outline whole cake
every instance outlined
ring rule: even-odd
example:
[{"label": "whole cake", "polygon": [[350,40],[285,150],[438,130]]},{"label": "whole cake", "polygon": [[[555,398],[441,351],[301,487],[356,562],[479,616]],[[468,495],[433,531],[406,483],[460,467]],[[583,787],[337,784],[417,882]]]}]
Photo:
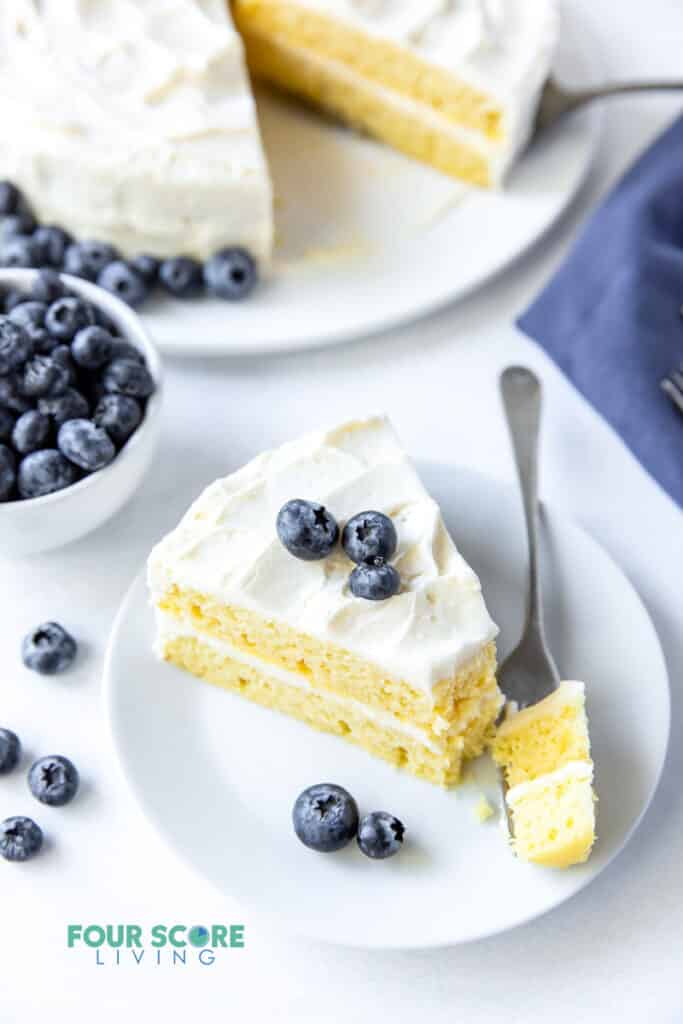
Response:
[{"label": "whole cake", "polygon": [[146,251],[160,257],[188,255],[204,260],[224,246],[242,246],[261,262],[270,257],[272,237],[271,188],[240,40],[222,0],[4,0],[0,5],[0,115],[4,139],[0,154],[0,176],[20,187],[41,223],[56,223],[74,235],[114,243],[126,256]]},{"label": "whole cake", "polygon": [[562,682],[557,690],[535,705],[508,716],[498,730],[492,748],[494,758],[504,771],[508,788],[506,798],[511,819],[513,848],[520,858],[547,866],[565,867],[586,861],[595,841],[595,799],[592,786],[593,770],[585,705],[585,688],[583,682]]},{"label": "whole cake", "polygon": [[[237,472],[210,485],[149,557],[148,581],[157,616],[158,655],[208,681],[342,737],[384,759],[436,784],[457,783],[464,759],[480,754],[489,738],[502,701],[495,679],[495,627],[487,612],[477,576],[459,554],[443,523],[439,508],[425,490],[386,418],[373,417],[310,435],[259,456]],[[303,514],[300,545],[318,543],[318,550],[298,548],[290,538]],[[362,559],[376,540],[388,558]]]},{"label": "whole cake", "polygon": [[529,138],[542,87],[548,77],[559,31],[557,0],[233,0],[233,12],[246,44],[249,66],[254,72],[299,95],[404,152],[448,174],[482,186],[498,184]]},{"label": "whole cake", "polygon": [[[57,225],[75,237],[113,244],[123,256],[190,257],[202,261],[227,248],[242,248],[261,266],[270,262],[273,234],[272,190],[244,58],[244,41],[252,71],[443,172],[482,186],[498,184],[528,139],[543,83],[548,75],[558,31],[556,0],[232,0],[102,0],[2,0],[0,7],[0,111],[4,140],[0,155],[0,177],[18,186],[41,225]],[[7,265],[37,266],[14,251]]]}]

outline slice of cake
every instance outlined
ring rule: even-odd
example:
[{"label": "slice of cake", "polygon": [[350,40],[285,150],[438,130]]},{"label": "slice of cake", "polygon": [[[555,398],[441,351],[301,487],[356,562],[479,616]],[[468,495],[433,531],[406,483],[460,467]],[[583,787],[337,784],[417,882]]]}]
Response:
[{"label": "slice of cake", "polygon": [[255,73],[300,96],[400,150],[448,174],[482,186],[497,184],[528,141],[542,88],[548,76],[559,31],[557,0],[232,0],[234,16],[245,41],[249,66]]},{"label": "slice of cake", "polygon": [[582,682],[567,681],[542,701],[517,713],[510,714],[497,731],[492,747],[493,757],[503,770],[508,788],[506,798],[511,815],[513,848],[520,858],[548,866],[564,867],[585,861],[590,853],[595,837],[594,793],[592,787],[593,769],[585,704],[585,688]]},{"label": "slice of cake", "polygon": [[112,242],[127,256],[144,251],[162,257],[186,254],[203,260],[224,246],[241,245],[262,262],[270,257],[272,234],[271,188],[243,55],[243,48],[224,0],[98,0],[92,3],[81,0],[2,0],[0,7],[0,117],[3,127],[0,175],[20,187],[41,223],[56,223],[76,236]]},{"label": "slice of cake", "polygon": [[[446,529],[438,507],[425,490],[386,418],[375,417],[312,434],[259,456],[237,472],[208,486],[179,524],[150,554],[148,579],[157,613],[157,648],[161,657],[208,681],[342,737],[372,753],[434,783],[450,785],[458,781],[463,760],[479,754],[488,740],[503,699],[495,682],[495,627],[487,612],[476,575],[459,554]],[[300,527],[299,547],[285,531]],[[387,556],[362,561],[363,551]]]}]

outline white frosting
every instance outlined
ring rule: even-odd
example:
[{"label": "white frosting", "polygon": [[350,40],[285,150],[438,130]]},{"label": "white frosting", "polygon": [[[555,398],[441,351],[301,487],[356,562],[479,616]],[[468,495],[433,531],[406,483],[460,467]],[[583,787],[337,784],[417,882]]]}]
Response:
[{"label": "white frosting", "polygon": [[[549,787],[561,785],[567,782],[591,783],[593,779],[593,762],[573,761],[566,764],[552,772],[544,774],[530,781],[520,783],[508,790],[506,794],[506,800],[509,806],[513,808],[517,804]],[[592,805],[593,797],[591,793],[588,798]]]},{"label": "white frosting", "polygon": [[[247,665],[287,686],[312,692],[313,687],[307,677],[268,663],[206,633],[199,632],[187,621],[180,622],[156,608],[156,653],[161,658],[168,643],[179,637],[191,637],[197,639],[203,644],[215,650],[225,658]],[[342,709],[347,708],[386,729],[390,729],[411,737],[433,752],[442,753],[441,749],[427,731],[411,723],[403,721],[391,713],[375,708],[349,697],[343,697],[328,690],[321,692],[324,700]],[[463,724],[463,728],[478,712],[477,708]]]},{"label": "white frosting", "polygon": [[[503,139],[485,147],[490,156],[494,180],[499,180],[528,140],[541,90],[549,74],[559,34],[558,0],[296,0],[297,4],[352,24],[374,35],[405,47],[424,61],[442,67],[461,80],[490,96],[503,113]],[[443,116],[438,119],[441,127],[448,123]],[[415,107],[425,113],[425,106]]]},{"label": "white frosting", "polygon": [[[379,416],[343,424],[332,430],[314,433],[259,456],[237,472],[210,485],[188,511],[177,528],[155,548],[149,559],[148,576],[153,599],[157,600],[174,585],[207,594],[222,603],[248,608],[265,618],[284,622],[297,630],[346,649],[382,668],[393,679],[404,680],[430,695],[435,682],[451,676],[495,637],[497,630],[487,612],[477,576],[459,554],[447,532],[436,503],[427,494],[387,419]],[[292,557],[278,540],[275,524],[278,511],[287,500],[298,497],[322,502],[341,524],[360,511],[374,509],[393,517],[400,543],[393,561],[403,580],[400,593],[387,601],[371,602],[353,597],[347,585],[352,565],[340,547],[329,558],[311,563]]]},{"label": "white frosting", "polygon": [[203,258],[227,244],[242,244],[263,261],[270,256],[272,228],[271,190],[239,36],[235,33],[225,0],[0,0],[0,121],[4,135],[0,155],[0,177],[12,179],[24,190],[41,221],[59,223],[79,236],[111,240],[128,253],[146,251],[161,255],[188,254]]}]

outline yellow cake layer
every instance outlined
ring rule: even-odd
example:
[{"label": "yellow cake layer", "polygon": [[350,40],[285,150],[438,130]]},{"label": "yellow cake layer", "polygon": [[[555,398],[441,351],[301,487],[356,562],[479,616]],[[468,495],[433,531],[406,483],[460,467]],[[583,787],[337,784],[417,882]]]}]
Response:
[{"label": "yellow cake layer", "polygon": [[[502,113],[492,97],[462,81],[446,70],[425,61],[409,49],[394,42],[366,33],[362,29],[288,0],[233,0],[232,7],[235,20],[246,42],[249,62],[253,61],[258,73],[268,72],[269,57],[263,65],[260,51],[268,42],[284,52],[308,53],[351,70],[358,76],[373,84],[398,93],[401,97],[422,105],[453,123],[463,125],[493,140],[501,138]],[[292,67],[291,82],[277,82],[298,91],[300,84],[297,69]]]},{"label": "yellow cake layer", "polygon": [[511,786],[535,779],[544,774],[554,771],[570,761],[590,761],[590,745],[583,684],[564,681],[558,689],[536,705],[509,716],[497,731],[492,747],[493,758],[504,768],[507,784]]},{"label": "yellow cake layer", "polygon": [[378,721],[369,716],[364,710],[330,694],[307,687],[292,686],[269,673],[267,663],[261,668],[229,656],[198,636],[178,635],[162,639],[160,654],[164,659],[202,679],[243,696],[263,706],[281,711],[302,721],[315,729],[340,736],[378,757],[433,783],[449,787],[458,781],[465,756],[474,756],[482,751],[488,735],[490,723],[486,716],[471,722],[464,735],[444,740],[436,750],[413,731],[406,730],[399,721],[388,723],[385,715]]},{"label": "yellow cake layer", "polygon": [[224,605],[206,595],[173,587],[157,601],[159,609],[177,621],[274,666],[305,677],[317,689],[352,698],[377,710],[389,712],[401,720],[425,729],[437,740],[460,734],[466,721],[477,712],[482,699],[486,698],[487,727],[492,725],[497,715],[501,699],[495,679],[496,661],[495,642],[490,642],[468,661],[455,676],[438,682],[431,693],[418,690],[405,681],[394,679],[381,669],[349,651],[298,632],[285,623],[266,619],[247,609]]},{"label": "yellow cake layer", "polygon": [[583,761],[569,763],[559,770],[512,788],[508,793],[507,800],[512,816],[513,830],[512,845],[519,859],[550,867],[564,868],[587,861],[595,839],[594,796],[592,786],[592,766]]},{"label": "yellow cake layer", "polygon": [[477,186],[490,187],[494,182],[489,159],[481,148],[456,133],[447,117],[434,114],[431,107],[426,108],[428,116],[424,115],[419,107],[405,102],[400,96],[379,88],[376,82],[358,75],[353,67],[321,57],[307,48],[291,43],[285,38],[265,36],[249,28],[248,19],[243,26],[244,40],[250,70],[255,74],[298,96],[411,157],[429,165],[444,173]]}]

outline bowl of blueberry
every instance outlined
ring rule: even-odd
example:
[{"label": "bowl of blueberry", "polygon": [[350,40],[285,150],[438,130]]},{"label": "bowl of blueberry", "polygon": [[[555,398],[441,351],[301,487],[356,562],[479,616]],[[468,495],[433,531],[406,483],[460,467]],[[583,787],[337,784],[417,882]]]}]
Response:
[{"label": "bowl of blueberry", "polygon": [[139,485],[152,459],[160,433],[161,373],[159,356],[130,306],[92,282],[51,270],[5,269],[0,270],[0,552],[10,556],[25,556],[61,546],[100,526],[128,500]]}]

